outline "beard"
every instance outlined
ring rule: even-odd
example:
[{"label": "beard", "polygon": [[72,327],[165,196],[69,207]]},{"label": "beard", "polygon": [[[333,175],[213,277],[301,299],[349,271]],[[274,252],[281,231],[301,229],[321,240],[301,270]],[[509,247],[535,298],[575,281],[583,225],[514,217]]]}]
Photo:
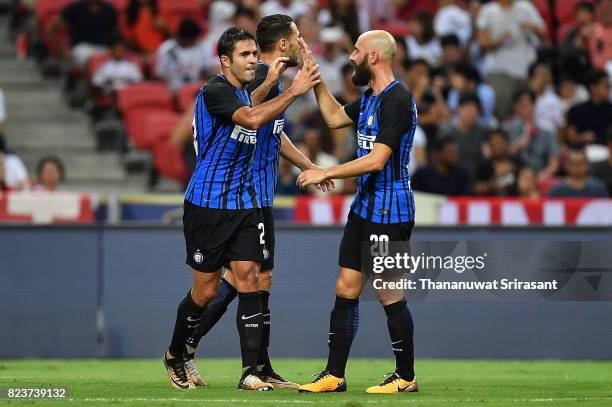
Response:
[{"label": "beard", "polygon": [[351,78],[354,85],[360,87],[367,86],[369,82],[372,78],[372,73],[367,63],[367,59],[363,58],[365,59],[359,64],[352,63],[354,71]]}]

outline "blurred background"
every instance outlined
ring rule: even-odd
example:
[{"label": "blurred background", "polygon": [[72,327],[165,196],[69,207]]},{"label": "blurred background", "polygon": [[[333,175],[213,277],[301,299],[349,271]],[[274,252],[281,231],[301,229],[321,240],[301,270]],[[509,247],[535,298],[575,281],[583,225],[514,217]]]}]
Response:
[{"label": "blurred background", "polygon": [[[189,284],[181,232],[182,192],[195,163],[190,131],[194,97],[201,85],[219,70],[215,44],[222,31],[233,24],[254,33],[259,17],[275,13],[290,14],[314,53],[326,84],[343,104],[359,97],[361,90],[352,84],[348,57],[359,33],[380,27],[394,34],[398,47],[394,75],[414,94],[419,116],[410,165],[417,209],[416,240],[589,240],[612,237],[612,111],[610,83],[612,76],[612,0],[507,0],[489,1],[445,0],[0,0],[0,223],[0,291],[7,304],[0,318],[21,334],[1,336],[0,356],[155,356],[163,348],[177,299]],[[420,331],[423,355],[450,357],[612,357],[604,339],[610,337],[610,303],[525,303],[519,306],[499,303],[487,308],[467,303],[417,306],[417,312],[438,325]],[[296,170],[282,160],[274,211],[278,229],[277,265],[288,273],[277,276],[278,302],[297,315],[315,312],[326,318],[333,295],[337,245],[355,187],[354,180],[343,180],[331,195],[295,188]],[[324,126],[312,93],[298,99],[286,112],[285,132],[312,161],[325,167],[355,158],[354,129],[330,130]],[[311,321],[275,333],[281,337],[300,334],[301,356],[316,356],[326,323]],[[223,345],[234,330],[229,317],[211,339],[215,355],[235,355]],[[374,356],[366,341],[384,325],[367,327],[355,355]],[[312,310],[291,301],[301,295],[320,297]],[[526,346],[508,346],[507,338],[518,335]],[[454,334],[459,345],[450,348],[440,341]],[[145,346],[136,338],[144,332],[153,341]],[[82,305],[75,311],[66,298],[78,298]],[[151,317],[163,320],[162,328],[146,323]],[[23,312],[9,312],[13,303],[27,307]],[[133,293],[142,294],[148,300],[136,305]],[[74,330],[70,321],[76,318],[83,330]],[[284,80],[290,81],[296,70],[286,72]],[[299,357],[288,348],[280,354]]]}]

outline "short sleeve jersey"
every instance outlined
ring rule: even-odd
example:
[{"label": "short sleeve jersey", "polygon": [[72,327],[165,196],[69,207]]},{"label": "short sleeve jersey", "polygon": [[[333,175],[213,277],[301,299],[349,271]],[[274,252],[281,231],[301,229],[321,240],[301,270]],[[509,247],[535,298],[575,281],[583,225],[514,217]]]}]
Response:
[{"label": "short sleeve jersey", "polygon": [[197,96],[194,110],[193,131],[194,145],[196,153],[196,166],[185,192],[185,199],[193,204],[208,208],[233,210],[254,208],[259,207],[253,183],[253,160],[257,138],[257,130],[246,129],[232,122],[233,113],[242,107],[251,105],[250,92],[239,89],[230,84],[223,75],[217,75],[201,88]]},{"label": "short sleeve jersey", "polygon": [[[278,176],[281,140],[281,135],[284,125],[284,111],[274,119],[265,124],[258,130],[254,161],[254,185],[258,199],[262,207],[272,207]],[[256,69],[255,80],[246,87],[251,93],[264,82],[267,76],[269,66],[262,62],[258,62]],[[282,82],[279,80],[276,86],[272,87],[263,100],[264,103],[280,95],[283,91]]]},{"label": "short sleeve jersey", "polygon": [[363,218],[376,223],[400,223],[414,220],[415,212],[414,198],[410,185],[409,162],[417,120],[417,113],[414,98],[406,88],[397,81],[393,81],[378,95],[373,94],[372,89],[368,89],[359,99],[344,106],[345,113],[356,123],[358,147],[357,152],[358,157],[363,157],[373,149],[375,143],[381,143],[390,147],[393,152],[382,171],[360,175],[357,179],[357,192],[351,207],[353,212]]}]

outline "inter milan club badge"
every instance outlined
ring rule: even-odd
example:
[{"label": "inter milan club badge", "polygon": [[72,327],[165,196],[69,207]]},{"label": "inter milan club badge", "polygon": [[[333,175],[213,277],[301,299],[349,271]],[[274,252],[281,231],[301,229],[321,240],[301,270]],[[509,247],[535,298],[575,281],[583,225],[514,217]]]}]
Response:
[{"label": "inter milan club badge", "polygon": [[371,117],[370,115],[367,122],[368,126],[371,126],[373,123],[374,118],[372,114]]},{"label": "inter milan club badge", "polygon": [[265,248],[263,250],[263,254],[264,260],[267,260],[268,259],[270,255],[269,251]]},{"label": "inter milan club badge", "polygon": [[204,258],[203,254],[201,253],[199,249],[193,254],[193,258],[194,260],[197,264],[201,264],[203,262]]}]

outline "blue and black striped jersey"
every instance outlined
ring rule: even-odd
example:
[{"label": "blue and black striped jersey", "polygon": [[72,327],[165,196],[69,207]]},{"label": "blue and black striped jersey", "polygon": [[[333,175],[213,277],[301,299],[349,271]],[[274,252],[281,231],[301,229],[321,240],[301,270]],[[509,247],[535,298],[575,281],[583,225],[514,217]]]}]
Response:
[{"label": "blue and black striped jersey", "polygon": [[246,129],[232,122],[232,114],[243,106],[251,106],[250,93],[246,90],[241,90],[230,84],[222,74],[216,76],[203,86],[197,95],[194,111],[193,129],[194,145],[196,153],[196,166],[185,192],[185,199],[193,204],[208,208],[233,210],[259,207],[253,183],[253,157],[257,140],[257,130]]},{"label": "blue and black striped jersey", "polygon": [[368,89],[359,99],[344,106],[345,113],[356,123],[358,146],[357,155],[362,158],[373,149],[374,143],[382,143],[388,145],[393,152],[383,170],[362,175],[357,178],[357,193],[351,207],[352,211],[361,217],[376,223],[394,223],[414,221],[415,211],[414,199],[410,184],[408,168],[414,133],[417,123],[417,112],[413,97],[407,89],[396,80],[377,95],[373,95],[372,89]]},{"label": "blue and black striped jersey", "polygon": [[[272,207],[278,176],[281,140],[281,135],[284,125],[284,112],[258,129],[257,142],[254,160],[254,186],[259,201],[262,207]],[[246,87],[251,93],[264,82],[268,74],[269,66],[262,62],[258,62],[256,69],[255,80]],[[271,89],[262,101],[264,103],[280,95],[283,91],[282,82],[279,80],[276,86]]]}]

